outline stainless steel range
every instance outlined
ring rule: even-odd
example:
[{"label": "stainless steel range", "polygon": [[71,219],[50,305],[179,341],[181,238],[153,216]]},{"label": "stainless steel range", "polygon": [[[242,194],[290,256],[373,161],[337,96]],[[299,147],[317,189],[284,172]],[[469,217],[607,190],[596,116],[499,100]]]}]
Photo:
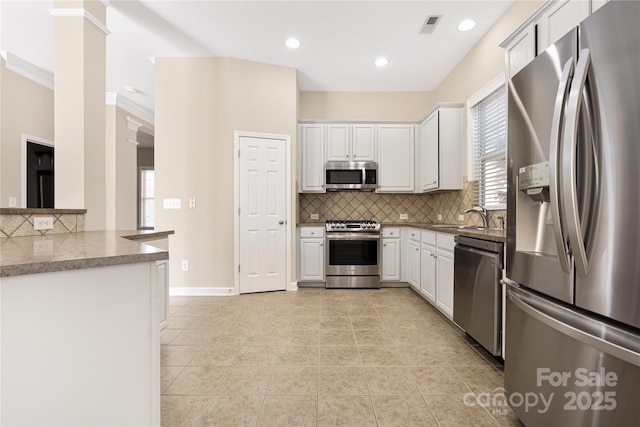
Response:
[{"label": "stainless steel range", "polygon": [[349,220],[345,221],[326,221],[326,288],[380,288],[380,224],[374,221],[364,221]]}]

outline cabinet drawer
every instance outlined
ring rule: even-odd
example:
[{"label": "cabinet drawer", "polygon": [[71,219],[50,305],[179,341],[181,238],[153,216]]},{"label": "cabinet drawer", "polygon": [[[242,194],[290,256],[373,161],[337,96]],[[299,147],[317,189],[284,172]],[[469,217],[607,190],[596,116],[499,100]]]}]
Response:
[{"label": "cabinet drawer", "polygon": [[324,237],[324,227],[300,227],[300,237],[303,238],[319,238]]},{"label": "cabinet drawer", "polygon": [[399,238],[400,236],[400,229],[397,227],[384,227],[382,230],[382,237],[385,238]]},{"label": "cabinet drawer", "polygon": [[436,244],[436,233],[432,231],[424,230],[421,233],[421,242],[435,246]]},{"label": "cabinet drawer", "polygon": [[451,234],[441,233],[437,233],[437,243],[438,249],[443,249],[453,251],[454,249],[455,243],[454,239],[455,235]]},{"label": "cabinet drawer", "polygon": [[421,238],[421,230],[412,228],[411,227],[408,231],[409,239],[417,242],[420,242]]}]

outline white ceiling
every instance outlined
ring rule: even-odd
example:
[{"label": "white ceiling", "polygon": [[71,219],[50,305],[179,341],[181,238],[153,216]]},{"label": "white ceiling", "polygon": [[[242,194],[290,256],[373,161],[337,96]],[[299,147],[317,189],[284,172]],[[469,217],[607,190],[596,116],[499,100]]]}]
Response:
[{"label": "white ceiling", "polygon": [[[153,80],[154,66],[148,58],[170,56],[209,56],[232,57],[291,67],[298,69],[299,86],[302,91],[432,91],[510,6],[514,0],[480,1],[178,1],[116,1],[112,0],[107,10],[107,26],[111,32],[107,39],[107,91],[117,92],[139,106],[153,112]],[[49,71],[53,71],[53,19],[48,13],[53,1],[26,1],[0,0],[0,48]],[[443,15],[433,35],[420,35],[419,31],[427,15]],[[478,25],[469,32],[461,33],[456,28],[460,21],[469,18],[476,20]],[[285,48],[284,41],[290,37],[296,37],[303,43],[297,51]],[[378,68],[373,63],[378,56],[386,56],[390,61],[388,67]],[[125,92],[127,85],[140,89],[139,95]]]}]

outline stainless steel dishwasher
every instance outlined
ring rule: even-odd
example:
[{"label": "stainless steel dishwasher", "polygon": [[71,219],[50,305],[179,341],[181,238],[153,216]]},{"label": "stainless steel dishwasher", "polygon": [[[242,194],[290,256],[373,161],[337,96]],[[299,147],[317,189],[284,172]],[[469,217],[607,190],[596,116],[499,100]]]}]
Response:
[{"label": "stainless steel dishwasher", "polygon": [[454,251],[454,321],[482,346],[495,356],[501,355],[501,317],[502,288],[499,282],[502,276],[503,244],[498,242],[489,241],[461,236],[455,236],[456,245]]}]

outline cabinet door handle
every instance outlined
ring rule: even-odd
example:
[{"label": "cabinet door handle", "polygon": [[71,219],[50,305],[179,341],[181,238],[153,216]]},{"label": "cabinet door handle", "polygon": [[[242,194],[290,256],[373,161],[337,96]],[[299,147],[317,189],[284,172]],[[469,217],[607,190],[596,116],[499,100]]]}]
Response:
[{"label": "cabinet door handle", "polygon": [[382,245],[386,247],[388,245],[385,243]]},{"label": "cabinet door handle", "polygon": [[311,235],[314,235],[316,233],[314,232],[310,232]]}]

